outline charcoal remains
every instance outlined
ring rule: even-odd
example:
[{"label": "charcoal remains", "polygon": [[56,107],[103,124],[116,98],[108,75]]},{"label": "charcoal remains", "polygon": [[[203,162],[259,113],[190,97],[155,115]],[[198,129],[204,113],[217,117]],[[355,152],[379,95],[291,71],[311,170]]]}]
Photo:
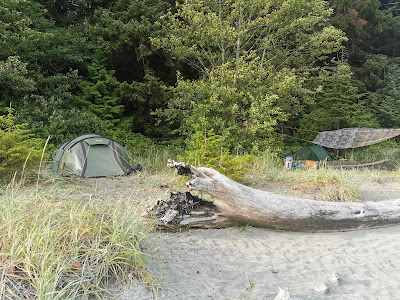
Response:
[{"label": "charcoal remains", "polygon": [[183,193],[179,192],[177,193],[171,193],[169,200],[158,200],[156,204],[150,209],[149,214],[155,218],[158,222],[158,227],[183,226],[190,224],[192,227],[196,227],[196,223],[201,223],[215,219],[220,213],[220,212],[212,202],[206,201],[198,197],[193,195],[189,192]]}]

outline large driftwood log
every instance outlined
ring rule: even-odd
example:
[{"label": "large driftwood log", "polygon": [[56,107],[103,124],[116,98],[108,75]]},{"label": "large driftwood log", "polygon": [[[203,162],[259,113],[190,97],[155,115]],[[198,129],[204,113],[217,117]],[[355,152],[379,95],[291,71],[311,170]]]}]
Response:
[{"label": "large driftwood log", "polygon": [[186,225],[190,224],[194,227],[213,228],[230,226],[234,224],[249,224],[255,226],[295,231],[322,232],[355,230],[390,226],[400,223],[400,199],[396,199],[378,202],[325,202],[284,196],[248,187],[232,180],[213,169],[201,167],[194,167],[188,164],[174,161],[168,161],[169,167],[178,169],[178,174],[185,174],[192,178],[187,184],[190,189],[209,194],[212,198],[215,209],[204,216],[200,213],[202,209],[197,205],[197,212],[193,214],[189,213],[179,221],[179,225]]}]

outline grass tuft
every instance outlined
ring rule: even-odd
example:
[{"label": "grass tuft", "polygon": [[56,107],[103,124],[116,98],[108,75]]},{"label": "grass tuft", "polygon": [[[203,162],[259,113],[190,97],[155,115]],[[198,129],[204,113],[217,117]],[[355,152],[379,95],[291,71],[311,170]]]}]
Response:
[{"label": "grass tuft", "polygon": [[318,200],[343,202],[354,201],[358,201],[359,195],[356,182],[354,179],[355,172],[360,172],[355,170],[328,169],[324,168],[316,169],[296,169],[288,170],[284,168],[283,160],[280,162],[277,158],[259,157],[254,163],[252,171],[248,175],[245,182],[249,185],[262,188],[268,182],[273,182],[289,186],[294,190],[302,190],[305,194],[317,192],[323,196]]},{"label": "grass tuft", "polygon": [[103,300],[108,294],[107,286],[114,282],[125,282],[133,276],[147,283],[152,283],[152,276],[146,269],[146,255],[142,250],[143,245],[149,242],[146,234],[147,230],[142,220],[135,216],[135,207],[119,209],[105,199],[94,198],[91,194],[85,197],[64,193],[56,188],[48,190],[31,188],[23,189],[13,184],[4,189],[0,197],[0,299],[69,299],[94,297]]}]

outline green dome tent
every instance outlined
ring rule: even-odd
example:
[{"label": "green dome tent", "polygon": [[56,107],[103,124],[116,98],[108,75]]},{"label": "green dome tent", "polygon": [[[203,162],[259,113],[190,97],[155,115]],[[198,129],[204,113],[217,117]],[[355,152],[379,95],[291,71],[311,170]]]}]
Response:
[{"label": "green dome tent", "polygon": [[329,160],[333,160],[333,159],[326,150],[322,147],[318,145],[312,145],[314,146],[309,146],[302,148],[295,153],[293,155],[293,159],[296,160],[309,160],[314,161]]},{"label": "green dome tent", "polygon": [[110,176],[127,175],[133,171],[132,167],[130,163],[130,158],[122,145],[113,140],[97,134],[85,134],[66,141],[53,153],[52,158],[51,169],[56,173],[63,176],[99,177],[106,176]]}]

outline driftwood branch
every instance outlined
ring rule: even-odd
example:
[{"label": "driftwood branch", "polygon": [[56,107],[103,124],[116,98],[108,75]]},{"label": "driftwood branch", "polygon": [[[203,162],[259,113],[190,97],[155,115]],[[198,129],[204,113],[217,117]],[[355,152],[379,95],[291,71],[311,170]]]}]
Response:
[{"label": "driftwood branch", "polygon": [[329,168],[338,169],[347,169],[362,168],[374,166],[382,164],[389,161],[389,159],[386,159],[382,160],[374,162],[361,164],[343,165],[330,165]]},{"label": "driftwood branch", "polygon": [[[185,163],[169,161],[168,166],[172,168],[177,168],[179,173],[187,175],[192,179],[186,183],[191,190],[199,191],[209,194],[212,198],[213,211],[205,216],[198,216],[188,213],[187,217],[183,217],[175,224],[182,226],[190,224],[196,227],[212,228],[229,226],[235,224],[250,224],[254,226],[284,229],[284,230],[318,232],[340,231],[384,227],[400,223],[400,199],[377,202],[326,202],[279,195],[245,186],[232,180],[213,169],[201,167],[197,168]],[[197,207],[200,211],[204,209]]]}]

